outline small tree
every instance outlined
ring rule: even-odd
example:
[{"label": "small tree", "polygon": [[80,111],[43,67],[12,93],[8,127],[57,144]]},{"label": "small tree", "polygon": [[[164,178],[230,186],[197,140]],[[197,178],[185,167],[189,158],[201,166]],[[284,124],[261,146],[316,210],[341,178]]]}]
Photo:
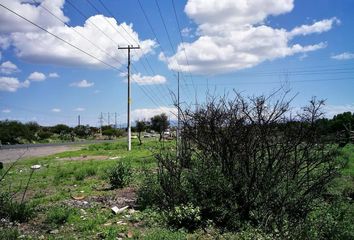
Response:
[{"label": "small tree", "polygon": [[107,137],[111,140],[114,135],[115,137],[115,130],[112,128],[107,128],[102,130],[102,135],[107,136],[109,136]]},{"label": "small tree", "polygon": [[138,138],[140,145],[142,144],[141,135],[142,132],[146,131],[148,125],[146,121],[136,121],[136,130],[138,133]]},{"label": "small tree", "polygon": [[159,115],[155,115],[155,116],[151,118],[151,129],[159,133],[160,137],[159,136],[159,141],[161,141],[163,136],[164,131],[169,127],[169,123],[167,115],[164,113],[163,113]]}]

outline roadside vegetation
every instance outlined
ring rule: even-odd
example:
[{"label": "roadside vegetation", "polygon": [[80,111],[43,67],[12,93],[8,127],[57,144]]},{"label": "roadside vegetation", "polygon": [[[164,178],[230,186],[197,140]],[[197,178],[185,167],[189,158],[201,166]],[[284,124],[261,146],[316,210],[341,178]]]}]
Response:
[{"label": "roadside vegetation", "polygon": [[[22,144],[31,143],[44,143],[67,142],[71,142],[83,140],[106,139],[112,140],[126,135],[125,129],[116,128],[112,125],[106,125],[101,128],[93,127],[86,125],[81,125],[74,127],[70,127],[64,124],[58,124],[54,126],[41,126],[35,122],[22,123],[18,121],[9,120],[0,121],[0,145]],[[164,113],[151,118],[151,121],[144,120],[136,121],[135,126],[131,129],[137,136],[141,144],[147,131],[155,133],[156,132],[159,136],[159,140],[161,141],[170,125],[167,117]]]},{"label": "roadside vegetation", "polygon": [[[66,152],[44,157],[20,160],[14,163],[7,163],[0,171],[0,176],[4,176],[0,183],[0,239],[123,239],[348,239],[354,239],[354,148],[351,129],[354,125],[352,121],[352,114],[344,113],[331,120],[325,120],[321,111],[322,102],[315,99],[295,116],[289,114],[290,103],[281,96],[279,101],[271,97],[245,98],[237,94],[233,100],[211,98],[205,106],[199,106],[198,111],[187,109],[182,112],[182,130],[177,156],[175,140],[150,138],[133,140],[132,152],[127,151],[125,142],[94,144],[77,151]],[[136,126],[143,133],[149,124],[145,122]]]},{"label": "roadside vegetation", "polygon": [[[100,129],[95,127],[86,126],[82,125],[74,127],[70,127],[63,124],[59,124],[51,127],[41,126],[35,122],[22,123],[18,121],[9,120],[0,121],[0,143],[4,145],[15,144],[38,143],[70,142],[84,140],[91,140],[99,138]],[[102,133],[103,137],[107,139],[111,139],[120,137],[124,135],[124,130],[120,129],[113,128],[112,126],[102,126]]]}]

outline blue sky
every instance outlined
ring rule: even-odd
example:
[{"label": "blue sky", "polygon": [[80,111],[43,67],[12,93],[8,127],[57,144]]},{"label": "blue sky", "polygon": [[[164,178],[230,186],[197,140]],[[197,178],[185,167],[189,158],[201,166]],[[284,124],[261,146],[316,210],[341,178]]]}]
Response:
[{"label": "blue sky", "polygon": [[[0,4],[10,9],[93,56],[114,67],[107,66],[37,28],[0,6],[0,119],[16,119],[24,122],[33,120],[45,125],[60,123],[75,125],[80,114],[82,124],[98,125],[100,113],[104,114],[104,120],[107,124],[110,111],[110,123],[114,123],[114,112],[118,117],[118,124],[124,124],[126,120],[127,90],[126,75],[127,53],[116,45],[139,44],[142,49],[132,51],[132,107],[134,119],[148,118],[161,112],[166,112],[173,118],[173,108],[169,91],[177,91],[176,71],[181,72],[181,100],[192,105],[196,100],[201,104],[205,99],[205,94],[208,89],[218,95],[236,90],[248,95],[268,94],[281,86],[291,90],[292,94],[298,94],[293,103],[294,107],[303,106],[313,96],[327,100],[325,109],[329,116],[345,111],[354,111],[354,30],[354,0],[272,0],[268,1],[250,0],[157,0],[163,19],[161,19],[155,0],[140,0],[141,8],[138,0],[36,0],[37,4],[30,0],[0,0]],[[179,27],[174,12],[173,5],[176,11]],[[54,18],[51,13],[61,20]]]}]

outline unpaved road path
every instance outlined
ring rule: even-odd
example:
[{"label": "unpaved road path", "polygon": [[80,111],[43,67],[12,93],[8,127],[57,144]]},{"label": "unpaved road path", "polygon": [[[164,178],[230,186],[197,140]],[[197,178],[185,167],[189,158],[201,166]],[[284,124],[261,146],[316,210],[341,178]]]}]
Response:
[{"label": "unpaved road path", "polygon": [[33,157],[38,157],[50,155],[62,152],[69,151],[73,151],[81,149],[84,145],[69,145],[61,146],[63,145],[59,146],[43,146],[37,147],[21,148],[5,149],[1,149],[0,152],[0,162],[6,163],[15,161],[15,160],[21,156],[22,159]]}]

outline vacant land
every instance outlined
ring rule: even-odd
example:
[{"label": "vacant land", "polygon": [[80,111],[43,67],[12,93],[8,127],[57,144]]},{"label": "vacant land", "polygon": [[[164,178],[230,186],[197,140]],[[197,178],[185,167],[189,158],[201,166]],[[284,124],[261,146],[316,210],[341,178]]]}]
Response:
[{"label": "vacant land", "polygon": [[[163,223],[160,212],[153,210],[147,210],[139,211],[137,204],[137,192],[145,172],[155,172],[157,166],[154,156],[159,150],[161,143],[152,139],[140,146],[135,140],[131,152],[126,152],[126,146],[124,142],[97,144],[87,146],[79,150],[73,150],[66,152],[58,153],[43,157],[34,157],[18,161],[6,177],[0,184],[0,192],[10,190],[17,201],[21,201],[26,183],[31,173],[31,165],[40,164],[40,169],[34,171],[29,187],[24,199],[35,206],[35,211],[30,220],[24,223],[15,223],[7,220],[0,223],[0,231],[7,232],[8,235],[19,236],[23,239],[121,239],[129,238],[142,239],[213,239],[221,236],[216,230],[210,231],[198,231],[194,233],[188,233],[181,230],[171,230]],[[119,161],[132,166],[132,177],[128,185],[121,189],[112,189],[106,173],[115,166]],[[333,187],[334,192],[353,187],[354,171],[354,146],[347,146],[344,150],[349,160],[343,176],[337,180]],[[122,208],[128,206],[128,208],[120,213],[114,214],[110,208],[115,207]],[[8,162],[0,173],[0,177],[10,165]],[[163,146],[173,146],[173,142],[165,142]],[[224,239],[234,239],[230,235]]]},{"label": "vacant land", "polygon": [[[139,147],[138,142],[133,142],[133,149],[130,153],[126,151],[126,144],[123,142],[99,144],[87,146],[79,150],[71,149],[71,151],[54,154],[49,156],[28,158],[19,160],[0,185],[0,192],[9,190],[15,193],[15,199],[21,201],[25,184],[31,172],[31,165],[41,164],[41,169],[35,171],[24,199],[34,204],[36,210],[34,216],[26,223],[15,224],[11,222],[2,222],[2,229],[14,229],[19,231],[19,235],[36,239],[116,239],[117,236],[122,238],[155,235],[154,228],[145,229],[151,221],[150,215],[156,214],[149,211],[143,212],[136,211],[136,192],[144,171],[153,171],[156,166],[153,154],[158,151],[159,142],[152,140]],[[107,177],[107,172],[117,164],[117,162],[123,162],[131,166],[133,176],[128,186],[122,189],[112,190]],[[119,208],[130,206],[121,214],[113,214],[111,210],[115,205]],[[7,163],[0,173],[1,176],[12,163]],[[166,229],[160,233],[165,234]],[[178,232],[171,235],[179,235]]]}]

